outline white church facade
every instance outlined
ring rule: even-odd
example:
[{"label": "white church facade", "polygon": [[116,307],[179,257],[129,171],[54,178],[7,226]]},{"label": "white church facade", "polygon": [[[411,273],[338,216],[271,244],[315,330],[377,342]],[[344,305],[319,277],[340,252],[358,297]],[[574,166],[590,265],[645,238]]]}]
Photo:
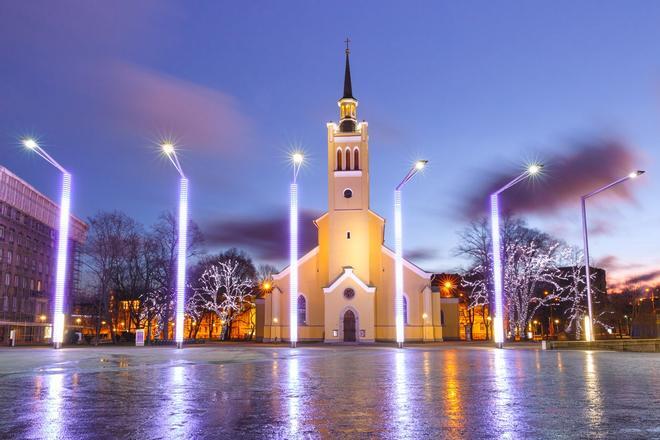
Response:
[{"label": "white church facade", "polygon": [[[395,340],[395,309],[394,252],[384,245],[385,220],[369,209],[370,195],[369,161],[370,157],[368,124],[357,120],[358,101],[353,97],[348,49],[347,48],[343,97],[339,100],[340,118],[338,123],[327,123],[327,153],[328,211],[313,222],[318,230],[318,245],[298,260],[299,288],[297,295],[298,341],[322,341],[330,343],[364,343]],[[458,312],[457,298],[445,298],[431,288],[431,274],[404,260],[404,317],[406,341],[442,341],[445,315],[455,318]],[[289,341],[289,267],[273,277],[273,288],[263,299],[257,333],[263,335],[263,341]]]}]

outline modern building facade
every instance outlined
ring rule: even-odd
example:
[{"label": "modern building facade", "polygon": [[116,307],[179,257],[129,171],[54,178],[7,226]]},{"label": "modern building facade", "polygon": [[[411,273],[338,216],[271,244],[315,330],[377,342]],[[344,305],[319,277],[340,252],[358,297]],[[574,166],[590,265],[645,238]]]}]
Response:
[{"label": "modern building facade", "polygon": [[[50,330],[52,323],[52,300],[55,286],[56,250],[59,222],[59,206],[4,167],[0,166],[0,343],[8,343],[12,329],[17,341],[29,343],[46,342],[50,336]],[[84,222],[72,216],[70,235],[66,282],[66,300],[78,289],[80,281],[80,246],[84,242],[88,227]]]},{"label": "modern building facade", "polygon": [[[327,123],[327,155],[328,211],[314,222],[318,232],[318,245],[298,260],[299,288],[297,296],[298,335],[299,341],[324,341],[329,343],[395,341],[395,253],[384,245],[385,219],[370,210],[370,158],[368,125],[366,121],[358,122],[357,115],[358,100],[353,96],[348,50],[347,49],[343,97],[338,101],[340,121]],[[443,339],[443,309],[448,308],[457,311],[457,300],[443,297],[431,288],[431,275],[408,261],[404,261],[404,316],[406,341],[439,341]],[[266,341],[289,340],[289,267],[273,277],[273,288],[256,308],[263,318],[257,318],[259,339]],[[448,312],[447,316],[457,316],[457,312]]]}]

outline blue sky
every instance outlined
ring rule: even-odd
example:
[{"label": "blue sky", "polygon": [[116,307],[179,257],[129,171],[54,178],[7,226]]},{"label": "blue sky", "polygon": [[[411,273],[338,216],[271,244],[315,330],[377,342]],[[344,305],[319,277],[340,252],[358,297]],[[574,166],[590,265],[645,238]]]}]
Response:
[{"label": "blue sky", "polygon": [[453,255],[458,232],[476,211],[492,183],[519,172],[526,160],[546,161],[546,177],[511,194],[508,203],[533,224],[573,244],[580,244],[578,195],[638,167],[649,171],[643,178],[591,202],[592,255],[609,269],[613,281],[660,271],[658,227],[660,223],[658,164],[660,157],[660,52],[660,4],[653,2],[413,2],[355,2],[349,7],[321,2],[112,2],[60,2],[56,9],[48,2],[3,3],[0,19],[0,163],[55,198],[58,176],[45,164],[20,149],[17,139],[23,134],[36,134],[50,153],[75,174],[74,212],[83,218],[101,210],[121,209],[146,224],[176,204],[177,173],[158,153],[154,145],[161,135],[175,135],[181,143],[181,162],[191,180],[191,214],[209,236],[209,247],[247,245],[258,260],[277,259],[282,233],[257,233],[263,226],[282,232],[290,173],[285,152],[300,145],[310,158],[301,176],[301,204],[310,216],[326,208],[325,122],[338,119],[336,102],[342,91],[344,38],[352,38],[353,91],[359,101],[358,118],[369,120],[371,140],[372,209],[391,221],[392,189],[415,157],[429,158],[431,167],[405,189],[405,246],[427,271],[453,270],[464,263]]}]

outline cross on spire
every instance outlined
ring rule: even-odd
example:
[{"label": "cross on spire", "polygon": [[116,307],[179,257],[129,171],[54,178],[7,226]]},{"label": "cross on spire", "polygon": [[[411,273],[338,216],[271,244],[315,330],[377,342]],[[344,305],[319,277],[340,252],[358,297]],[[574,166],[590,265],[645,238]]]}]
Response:
[{"label": "cross on spire", "polygon": [[346,44],[346,54],[348,54],[350,53],[350,49],[349,45],[351,41],[349,37],[347,37],[344,41]]}]

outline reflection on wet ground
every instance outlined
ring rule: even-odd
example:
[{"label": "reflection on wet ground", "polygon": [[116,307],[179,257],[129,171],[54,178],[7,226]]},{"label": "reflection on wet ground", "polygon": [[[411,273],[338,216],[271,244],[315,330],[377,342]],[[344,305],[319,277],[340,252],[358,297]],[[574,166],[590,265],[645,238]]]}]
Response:
[{"label": "reflection on wet ground", "polygon": [[0,438],[68,439],[131,438],[416,438],[660,438],[660,356],[653,354],[572,351],[548,352],[531,349],[495,349],[457,345],[412,346],[401,351],[387,346],[355,347],[304,346],[297,349],[263,346],[209,346],[178,350],[167,348],[140,348],[0,349]]}]

